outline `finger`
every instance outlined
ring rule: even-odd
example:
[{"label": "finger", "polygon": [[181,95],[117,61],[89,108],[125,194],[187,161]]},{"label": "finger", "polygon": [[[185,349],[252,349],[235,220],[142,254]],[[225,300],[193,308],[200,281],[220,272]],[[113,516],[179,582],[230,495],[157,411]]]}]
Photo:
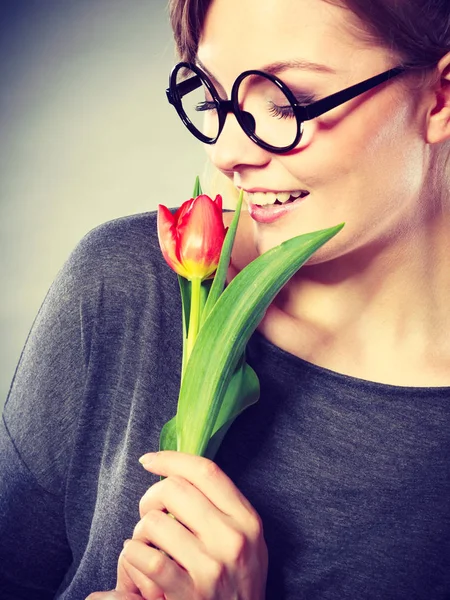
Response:
[{"label": "finger", "polygon": [[158,585],[163,590],[167,600],[186,600],[192,596],[193,583],[189,574],[173,560],[158,550],[150,547],[141,541],[133,540],[124,548],[124,555],[127,562],[147,578]]},{"label": "finger", "polygon": [[126,592],[110,591],[104,592],[95,592],[89,595],[85,600],[142,600],[142,596],[139,594],[135,594]]},{"label": "finger", "polygon": [[[118,562],[117,576],[116,591],[122,593],[137,594],[140,599],[142,596],[151,600],[159,599],[163,597],[163,591],[154,582],[148,582],[144,587],[147,597],[142,592],[142,583],[141,581],[127,561],[122,550]],[[131,541],[127,540],[125,543],[124,547]]]},{"label": "finger", "polygon": [[140,596],[146,600],[165,600],[164,592],[157,584],[132,565],[124,558],[123,564],[125,569],[130,577],[140,590]]},{"label": "finger", "polygon": [[172,475],[179,475],[186,479],[198,489],[220,510],[224,513],[240,520],[245,520],[249,514],[255,512],[251,504],[238,489],[227,475],[212,461],[203,457],[195,456],[175,451],[163,451],[144,455],[139,460],[146,470],[156,474],[168,477]]},{"label": "finger", "polygon": [[[186,480],[177,476],[171,476],[156,484],[149,489],[141,501],[141,510],[143,517],[135,529],[133,537],[161,548],[187,570],[195,581],[203,578],[201,571],[213,561],[217,564],[228,565],[232,568],[248,554],[255,554],[255,548],[259,548],[262,535],[262,528],[254,529],[247,522],[245,531],[231,518],[220,511],[196,488]],[[162,509],[167,509],[171,515],[166,514]],[[177,519],[175,522],[172,515]]]},{"label": "finger", "polygon": [[207,546],[215,545],[223,542],[231,525],[230,517],[218,509],[208,498],[186,479],[178,476],[170,476],[149,488],[142,498],[139,506],[141,519],[152,510],[167,511],[186,527]]},{"label": "finger", "polygon": [[[121,592],[126,592],[131,593],[140,594],[140,590],[136,585],[133,580],[128,574],[124,566],[124,562],[123,549],[119,556],[117,570],[116,591]],[[129,542],[129,540],[126,540],[124,546]]]},{"label": "finger", "polygon": [[[133,533],[133,539],[146,545],[151,544],[162,550],[185,570],[192,574],[199,570],[199,565],[203,565],[211,560],[207,555],[204,544],[179,522],[167,514],[157,510],[151,510],[137,524]],[[131,541],[124,550],[127,558],[127,549],[132,543]]]}]

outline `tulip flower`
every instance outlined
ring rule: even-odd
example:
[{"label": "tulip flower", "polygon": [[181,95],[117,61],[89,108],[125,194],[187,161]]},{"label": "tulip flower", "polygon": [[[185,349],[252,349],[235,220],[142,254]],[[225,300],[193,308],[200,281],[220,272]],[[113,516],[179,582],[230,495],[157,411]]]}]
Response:
[{"label": "tulip flower", "polygon": [[214,201],[208,196],[202,194],[183,203],[174,215],[163,205],[158,205],[158,217],[157,221],[159,241],[164,258],[171,268],[179,275],[191,281],[195,279],[205,280],[213,276],[219,263],[220,255],[226,232],[223,222],[222,211],[222,198],[218,194]]},{"label": "tulip flower", "polygon": [[[234,217],[226,234],[222,219],[222,201],[220,195],[213,201],[202,193],[197,178],[193,199],[186,201],[173,216],[167,208],[160,205],[158,211],[158,232],[160,244],[165,260],[178,275],[183,309],[183,354],[181,384],[176,415],[165,424],[161,432],[160,445],[161,450],[176,450],[213,458],[229,427],[239,414],[259,399],[259,380],[245,359],[246,344],[278,292],[315,251],[340,231],[344,224],[290,239],[258,257],[239,272],[226,287],[226,276],[236,232],[242,201],[242,192],[239,198]],[[215,273],[213,281],[207,279]]]},{"label": "tulip flower", "polygon": [[[212,277],[217,269],[226,232],[223,222],[222,209],[222,198],[219,194],[213,201],[208,195],[200,194],[183,203],[179,209],[173,214],[163,205],[158,205],[157,227],[160,246],[164,257],[169,266],[179,275],[181,288],[189,298],[186,302],[190,308],[189,319],[185,314],[183,326],[185,343],[183,347],[183,369],[191,353],[199,330],[207,289],[201,285],[203,281]],[[191,288],[187,289],[182,279],[186,279],[191,282]]]}]

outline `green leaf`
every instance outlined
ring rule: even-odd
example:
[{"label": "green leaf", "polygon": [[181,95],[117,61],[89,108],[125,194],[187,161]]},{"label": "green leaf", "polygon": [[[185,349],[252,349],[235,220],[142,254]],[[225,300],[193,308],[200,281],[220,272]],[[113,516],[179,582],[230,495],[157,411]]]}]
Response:
[{"label": "green leaf", "polygon": [[159,450],[177,450],[176,425],[176,416],[167,422],[166,422],[161,431],[160,436]]},{"label": "green leaf", "polygon": [[[209,458],[213,459],[227,431],[238,415],[251,405],[257,402],[260,390],[258,377],[252,368],[242,359],[231,379],[230,383],[228,387],[213,430],[213,434],[209,442],[205,456]],[[165,424],[161,430],[159,450],[177,450],[176,431],[176,416],[175,416]]]},{"label": "green leaf", "polygon": [[[187,351],[186,347],[189,328],[190,312],[191,306],[192,286],[191,282],[182,276],[178,275],[179,286],[180,288],[182,308],[183,336],[183,349],[182,372],[182,377],[184,373],[187,361]],[[200,315],[204,309],[212,283],[212,280],[205,280],[201,282],[200,297]]]},{"label": "green leaf", "polygon": [[213,459],[228,430],[236,418],[240,414],[247,408],[258,401],[260,392],[259,380],[253,369],[243,359],[235,371],[226,390],[213,431],[204,455],[209,458]]},{"label": "green leaf", "polygon": [[201,188],[199,176],[197,176],[195,180],[195,182],[193,194],[193,198],[195,198],[200,195],[202,195],[202,188]]},{"label": "green leaf", "polygon": [[190,281],[183,277],[178,274],[178,280],[181,294],[182,312],[183,334],[183,346],[182,369],[182,377],[186,366],[187,359],[186,354],[186,344],[188,332],[189,324],[189,320],[191,300],[191,285]]},{"label": "green leaf", "polygon": [[203,314],[205,305],[209,296],[210,291],[213,283],[213,279],[206,279],[201,282],[200,297],[200,312],[201,316]]},{"label": "green leaf", "polygon": [[263,254],[250,263],[231,281],[218,300],[200,330],[189,361],[189,366],[184,375],[180,391],[177,415],[177,449],[189,453],[203,455],[206,449],[231,377],[250,337],[278,292],[290,278],[308,259],[312,254],[342,229],[343,224],[331,228],[298,236],[289,240]]},{"label": "green leaf", "polygon": [[202,324],[208,316],[224,289],[225,285],[228,268],[230,263],[230,259],[240,215],[243,197],[243,192],[241,191],[236,207],[233,219],[228,229],[222,248],[218,266],[208,298],[207,302],[202,315]]},{"label": "green leaf", "polygon": [[[190,305],[191,299],[191,285],[188,279],[178,275],[179,284],[180,288],[182,304],[183,314],[183,340],[187,339],[187,336],[189,325]],[[202,194],[199,176],[197,176],[195,180],[193,198],[197,197],[197,196]]]},{"label": "green leaf", "polygon": [[178,275],[178,280],[180,289],[182,306],[183,328],[183,333],[184,339],[187,335],[189,324],[190,305],[191,299],[191,288],[189,280],[188,280],[180,275]]}]

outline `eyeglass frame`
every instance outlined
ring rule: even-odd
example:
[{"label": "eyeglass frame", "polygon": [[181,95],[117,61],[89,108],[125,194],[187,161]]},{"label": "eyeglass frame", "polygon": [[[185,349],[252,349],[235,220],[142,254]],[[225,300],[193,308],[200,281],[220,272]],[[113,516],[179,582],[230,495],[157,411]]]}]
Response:
[{"label": "eyeglass frame", "polygon": [[[169,80],[169,86],[166,90],[167,100],[176,110],[183,123],[195,137],[204,143],[213,144],[217,141],[224,127],[228,113],[233,113],[242,129],[253,142],[264,149],[273,153],[280,154],[288,152],[296,147],[300,141],[303,133],[302,126],[304,122],[315,118],[374,88],[382,83],[386,82],[403,73],[408,69],[404,66],[396,66],[381,73],[309,104],[299,104],[290,88],[280,79],[274,75],[258,70],[247,70],[240,74],[233,83],[230,100],[223,100],[205,72],[193,63],[183,61],[176,64],[172,69]],[[283,147],[278,147],[267,143],[255,134],[255,121],[253,116],[240,108],[238,96],[239,86],[242,80],[251,75],[262,76],[276,85],[284,94],[291,104],[297,124],[297,133],[293,143]],[[204,135],[190,120],[182,106],[182,98],[190,92],[198,88],[202,83],[205,84],[217,108],[219,126],[217,135],[213,138]],[[180,68],[188,68],[197,75],[181,82],[175,81]],[[198,77],[200,84],[196,85]]]}]

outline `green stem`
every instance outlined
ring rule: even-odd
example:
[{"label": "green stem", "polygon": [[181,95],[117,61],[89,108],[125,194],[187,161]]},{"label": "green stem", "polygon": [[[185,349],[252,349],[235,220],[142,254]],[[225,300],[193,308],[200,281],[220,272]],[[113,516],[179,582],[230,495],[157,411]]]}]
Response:
[{"label": "green stem", "polygon": [[191,300],[189,324],[186,351],[186,365],[188,361],[198,334],[200,324],[201,302],[201,278],[196,278],[191,280]]}]

